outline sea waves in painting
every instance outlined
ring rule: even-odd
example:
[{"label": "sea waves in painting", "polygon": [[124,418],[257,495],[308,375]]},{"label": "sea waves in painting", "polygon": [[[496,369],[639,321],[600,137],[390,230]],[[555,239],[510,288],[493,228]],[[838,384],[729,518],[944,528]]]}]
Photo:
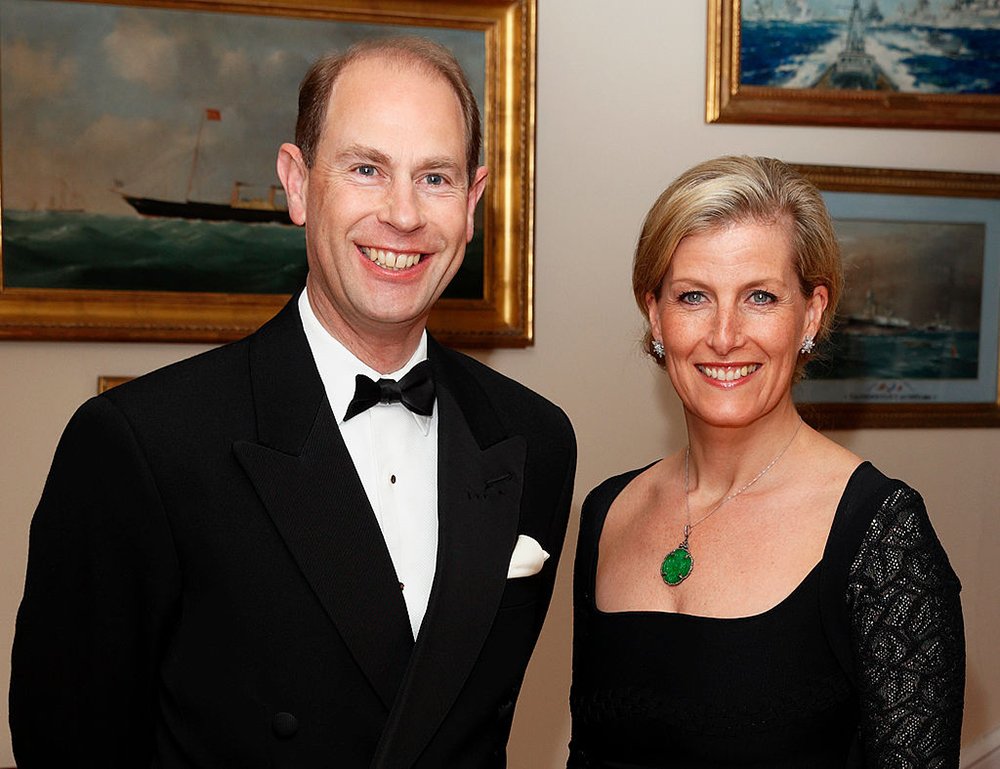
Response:
[{"label": "sea waves in painting", "polygon": [[288,294],[304,284],[306,261],[303,229],[279,225],[102,215],[84,212],[4,210],[3,215],[3,281],[5,288],[23,288],[208,292],[260,294]]},{"label": "sea waves in painting", "polygon": [[[304,228],[271,223],[252,223],[174,218],[104,215],[81,211],[49,210],[29,211],[4,209],[2,217],[2,286],[11,288],[123,291],[166,291],[241,294],[290,294],[304,285],[307,268]],[[477,219],[477,233],[467,248],[463,266],[445,291],[444,299],[477,299],[483,296],[484,250],[481,219]]]},{"label": "sea waves in painting", "polygon": [[979,355],[979,334],[975,331],[930,328],[926,329],[911,329],[881,334],[853,333],[849,330],[839,330],[834,333],[828,346],[810,368],[808,374],[811,379],[846,379],[861,378],[882,380],[935,379],[976,379],[978,375]]},{"label": "sea waves in painting", "polygon": [[1000,94],[1000,7],[995,16],[951,15],[944,14],[919,16],[897,14],[892,18],[868,18],[874,3],[865,12],[857,2],[855,8],[847,19],[818,18],[806,12],[795,18],[779,18],[773,15],[754,16],[752,9],[744,12],[741,27],[741,84],[794,89],[828,88],[851,89],[875,89],[917,93]]}]

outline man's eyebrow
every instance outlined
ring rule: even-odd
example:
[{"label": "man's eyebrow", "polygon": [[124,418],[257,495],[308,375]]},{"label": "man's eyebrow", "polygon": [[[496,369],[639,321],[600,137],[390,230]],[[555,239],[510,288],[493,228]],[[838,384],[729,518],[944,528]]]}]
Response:
[{"label": "man's eyebrow", "polygon": [[449,156],[436,156],[425,159],[419,164],[419,168],[426,170],[435,170],[448,172],[454,175],[458,176],[464,173],[462,165],[453,158]]},{"label": "man's eyebrow", "polygon": [[388,155],[372,147],[358,144],[353,144],[345,148],[336,155],[336,160],[341,163],[360,162],[369,162],[373,164],[385,166],[390,165],[390,159]]},{"label": "man's eyebrow", "polygon": [[[392,165],[392,159],[383,152],[370,146],[358,144],[353,144],[346,147],[338,153],[335,158],[338,164],[365,163],[387,167]],[[422,172],[437,171],[444,172],[459,177],[464,173],[461,163],[452,157],[447,155],[427,157],[417,165]]]}]

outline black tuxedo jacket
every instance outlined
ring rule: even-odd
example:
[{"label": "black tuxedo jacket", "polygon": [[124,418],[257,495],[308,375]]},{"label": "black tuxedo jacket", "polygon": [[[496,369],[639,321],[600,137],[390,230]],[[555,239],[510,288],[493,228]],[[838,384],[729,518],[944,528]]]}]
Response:
[{"label": "black tuxedo jacket", "polygon": [[[549,602],[568,517],[575,466],[575,442],[570,424],[558,408],[509,379],[430,340],[428,354],[436,376],[439,414],[439,541],[435,580],[419,636],[414,643],[399,585],[384,540],[331,412],[293,301],[273,320],[249,338],[153,373],[90,400],[74,415],[61,440],[31,530],[27,581],[16,625],[10,698],[13,746],[20,769],[72,767],[286,767],[405,768],[502,767],[516,697]],[[538,575],[508,581],[507,569],[518,534],[532,535],[552,556]]]}]

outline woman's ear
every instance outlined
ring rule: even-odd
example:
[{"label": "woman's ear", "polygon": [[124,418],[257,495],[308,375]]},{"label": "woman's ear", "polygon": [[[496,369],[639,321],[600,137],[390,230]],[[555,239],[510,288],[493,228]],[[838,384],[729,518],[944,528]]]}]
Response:
[{"label": "woman's ear", "polygon": [[648,318],[653,339],[662,341],[662,336],[660,324],[659,302],[654,292],[651,291],[646,293],[645,299]]},{"label": "woman's ear", "polygon": [[818,335],[829,300],[829,292],[827,286],[819,285],[814,288],[812,295],[807,301],[805,321],[806,321],[803,337],[814,338]]}]

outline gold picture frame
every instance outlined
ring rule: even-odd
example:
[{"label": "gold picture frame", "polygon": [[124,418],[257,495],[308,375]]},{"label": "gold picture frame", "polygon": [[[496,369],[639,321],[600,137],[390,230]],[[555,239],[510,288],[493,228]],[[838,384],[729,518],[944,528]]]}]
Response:
[{"label": "gold picture frame", "polygon": [[[743,9],[751,5],[740,0],[708,0],[708,18],[706,122],[820,125],[944,129],[1000,130],[1000,94],[951,92],[938,88],[933,92],[914,90],[883,83],[884,90],[865,90],[857,88],[777,87],[748,83],[741,72],[741,54]],[[956,32],[946,29],[936,29],[929,20],[919,30],[920,34],[939,40],[942,60],[946,60],[949,46],[963,46]],[[767,50],[784,49],[788,46],[771,46]],[[794,68],[795,64],[785,61],[786,67]]]},{"label": "gold picture frame", "polygon": [[97,394],[101,394],[119,385],[127,382],[134,378],[133,376],[110,375],[99,375],[97,383]]},{"label": "gold picture frame", "polygon": [[832,341],[822,353],[833,376],[827,382],[808,377],[796,386],[796,401],[805,419],[821,429],[956,427],[1000,427],[1000,174],[988,174],[810,165],[794,166],[822,191],[843,245],[847,283]]},{"label": "gold picture frame", "polygon": [[[187,18],[221,24],[252,18],[263,24],[300,23],[318,25],[332,21],[348,37],[374,28],[377,33],[414,32],[471,40],[469,47],[482,51],[480,87],[483,97],[484,161],[490,170],[487,190],[480,205],[477,239],[481,239],[481,282],[477,276],[469,295],[441,298],[432,312],[428,328],[446,345],[472,347],[523,347],[533,343],[533,244],[536,0],[530,0],[326,0],[88,0],[44,0],[50,20],[62,13],[128,13],[133,17],[170,11],[172,25]],[[4,207],[4,249],[0,251],[0,339],[224,342],[242,337],[259,327],[287,301],[289,292],[264,293],[221,290],[153,290],[47,287],[14,284],[5,257],[14,228]],[[214,105],[195,105],[192,110],[218,122],[220,111]],[[2,205],[9,207],[15,185],[4,175]],[[291,108],[294,124],[295,92],[281,94],[282,108]],[[24,0],[12,0],[3,10],[13,14]],[[53,185],[51,200],[64,193]],[[0,67],[6,52],[0,47]],[[476,75],[469,76],[476,91]],[[0,113],[0,122],[12,116]],[[30,0],[35,9],[43,3]],[[14,167],[5,160],[1,168]]]}]

